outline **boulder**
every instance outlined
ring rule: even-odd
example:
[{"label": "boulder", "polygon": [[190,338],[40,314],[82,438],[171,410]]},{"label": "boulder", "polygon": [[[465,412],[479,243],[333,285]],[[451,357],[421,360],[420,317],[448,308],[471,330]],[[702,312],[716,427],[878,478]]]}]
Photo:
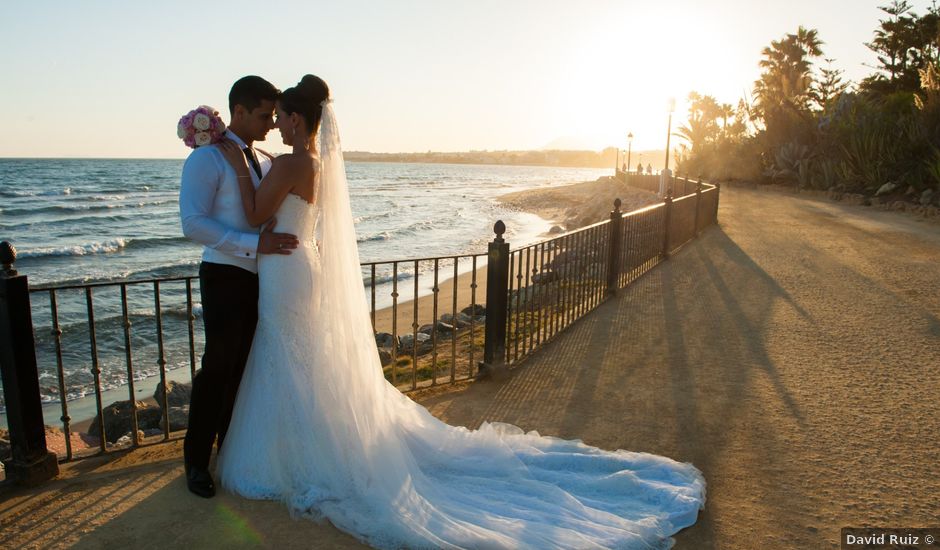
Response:
[{"label": "boulder", "polygon": [[[191,384],[172,381],[166,381],[166,386],[168,402],[168,407],[178,407],[188,405],[190,401],[191,389]],[[158,382],[153,395],[154,400],[157,402],[158,406],[162,407],[164,403],[164,385]]]},{"label": "boulder", "polygon": [[434,348],[432,342],[429,340],[420,344],[419,346],[417,355],[420,357],[428,354],[432,352]]},{"label": "boulder", "polygon": [[[138,429],[141,430],[158,429],[163,415],[161,407],[149,407],[142,410],[138,409]],[[188,400],[185,404],[188,405]]]},{"label": "boulder", "polygon": [[[133,433],[129,432],[122,436],[115,441],[114,446],[124,446],[133,444]],[[145,436],[145,434],[142,430],[138,430],[138,441],[142,440]]]},{"label": "boulder", "polygon": [[453,325],[442,320],[435,322],[437,323],[424,325],[419,328],[419,334],[423,334],[432,335],[435,331],[444,334],[450,334],[455,330]]},{"label": "boulder", "polygon": [[460,312],[456,317],[448,312],[440,316],[440,321],[448,325],[454,326],[460,329],[468,327],[472,318]]},{"label": "boulder", "polygon": [[392,363],[392,357],[390,352],[384,349],[378,349],[378,353],[382,367],[386,366]]},{"label": "boulder", "polygon": [[[414,334],[407,334],[399,337],[399,350],[402,352],[410,352],[414,346],[415,338]],[[427,334],[419,332],[417,335],[417,340],[419,344],[427,341],[432,338]]]},{"label": "boulder", "polygon": [[[133,426],[133,403],[129,400],[113,402],[102,410],[106,442],[111,443],[115,443],[122,435],[132,432]],[[89,435],[97,437],[101,437],[99,425],[99,417],[97,414],[89,428]],[[142,401],[136,401],[136,405],[138,412],[138,419],[145,409],[156,409],[159,413],[159,408],[150,406],[146,403]]]},{"label": "boulder", "polygon": [[486,315],[486,310],[485,305],[479,304],[476,304],[466,307],[460,312],[471,317],[477,317]]},{"label": "boulder", "polygon": [[563,233],[566,230],[560,226],[556,225],[555,225],[550,228],[549,233],[549,234],[554,235]]},{"label": "boulder", "polygon": [[924,206],[928,206],[932,202],[934,195],[934,191],[931,189],[926,189],[921,195],[920,200],[920,204]]},{"label": "boulder", "polygon": [[544,284],[552,282],[558,279],[557,274],[553,271],[548,270],[540,273],[535,274],[532,279],[534,284]]},{"label": "boulder", "polygon": [[375,333],[375,338],[377,346],[383,348],[391,348],[393,344],[394,340],[394,335],[385,332]]},{"label": "boulder", "polygon": [[883,185],[876,191],[875,196],[879,196],[891,193],[897,189],[897,185],[892,182],[888,182]]},{"label": "boulder", "polygon": [[[169,431],[185,430],[188,426],[188,418],[189,404],[182,406],[169,408],[168,411],[169,424],[170,426]],[[161,416],[159,427],[162,431],[165,426],[162,416]]]}]

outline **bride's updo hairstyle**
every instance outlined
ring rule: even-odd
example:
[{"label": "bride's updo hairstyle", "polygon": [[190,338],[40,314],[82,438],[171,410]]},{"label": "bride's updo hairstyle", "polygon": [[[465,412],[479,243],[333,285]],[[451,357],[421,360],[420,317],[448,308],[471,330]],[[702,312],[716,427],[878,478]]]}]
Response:
[{"label": "bride's updo hairstyle", "polygon": [[317,76],[308,74],[304,76],[296,86],[289,88],[282,93],[279,99],[281,109],[288,114],[296,113],[302,116],[306,124],[307,130],[310,135],[315,134],[318,129],[322,115],[322,103],[329,99],[329,89],[326,83]]}]

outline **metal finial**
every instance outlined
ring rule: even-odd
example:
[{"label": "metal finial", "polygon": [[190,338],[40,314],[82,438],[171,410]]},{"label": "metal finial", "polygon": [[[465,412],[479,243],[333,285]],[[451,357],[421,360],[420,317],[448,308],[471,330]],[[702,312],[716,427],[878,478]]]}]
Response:
[{"label": "metal finial", "polygon": [[622,202],[620,198],[616,198],[614,201],[614,210],[618,212],[619,212],[622,204]]},{"label": "metal finial", "polygon": [[0,242],[0,263],[2,263],[3,270],[2,274],[9,277],[16,276],[17,272],[14,266],[16,258],[16,249],[9,241]]},{"label": "metal finial", "polygon": [[502,238],[502,236],[506,230],[506,226],[502,220],[498,220],[494,225],[494,232],[498,238]]}]

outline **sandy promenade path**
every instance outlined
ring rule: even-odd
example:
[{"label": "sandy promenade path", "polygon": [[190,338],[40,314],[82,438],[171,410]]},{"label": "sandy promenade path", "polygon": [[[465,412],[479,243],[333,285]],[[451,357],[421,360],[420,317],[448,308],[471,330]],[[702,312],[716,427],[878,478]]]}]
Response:
[{"label": "sandy promenade path", "polygon": [[[838,548],[840,527],[870,525],[904,527],[938,526],[940,410],[940,226],[893,213],[750,190],[723,189],[718,228],[714,227],[530,358],[506,380],[478,382],[416,398],[449,423],[475,427],[485,420],[496,420],[604,447],[657,453],[697,465],[708,481],[708,501],[696,524],[677,535],[677,548]],[[279,504],[247,501],[224,494],[210,501],[191,497],[185,490],[178,442],[138,449],[115,458],[82,460],[65,466],[62,478],[33,490],[6,490],[0,494],[0,548],[354,548],[357,542],[329,526],[291,519]]]}]

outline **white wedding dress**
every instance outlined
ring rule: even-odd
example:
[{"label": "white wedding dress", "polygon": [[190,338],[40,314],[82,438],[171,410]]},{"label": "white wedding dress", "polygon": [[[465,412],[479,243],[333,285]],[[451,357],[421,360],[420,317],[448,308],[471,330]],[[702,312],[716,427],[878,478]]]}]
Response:
[{"label": "white wedding dress", "polygon": [[[508,424],[486,423],[478,431],[444,424],[387,382],[382,373],[364,295],[335,119],[328,103],[320,133],[322,198],[315,207],[296,195],[288,195],[277,213],[278,230],[304,236],[303,244],[292,254],[259,257],[260,292],[258,325],[228,433],[216,469],[222,487],[248,498],[282,500],[295,515],[328,520],[335,526],[378,548],[671,548],[671,534],[694,523],[705,498],[705,482],[694,466],[651,454],[601,450],[582,443],[528,433]],[[316,223],[322,224],[322,257],[313,240]]]}]

